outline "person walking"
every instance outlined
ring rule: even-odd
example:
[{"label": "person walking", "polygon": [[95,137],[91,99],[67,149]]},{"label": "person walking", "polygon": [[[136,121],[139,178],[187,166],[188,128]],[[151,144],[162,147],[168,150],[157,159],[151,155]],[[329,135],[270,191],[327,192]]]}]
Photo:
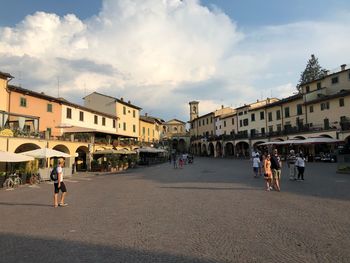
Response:
[{"label": "person walking", "polygon": [[303,154],[299,154],[296,160],[296,166],[298,170],[298,181],[304,181],[305,162],[305,158],[304,158]]},{"label": "person walking", "polygon": [[287,162],[289,170],[289,179],[295,181],[297,179],[296,176],[296,165],[295,165],[297,157],[296,159],[295,151],[294,150],[290,150],[290,153],[287,158]]},{"label": "person walking", "polygon": [[178,168],[177,158],[176,154],[173,154],[173,161],[174,169]]},{"label": "person walking", "polygon": [[259,171],[260,161],[259,155],[258,153],[253,156],[252,164],[253,162],[253,167],[254,177],[257,178],[258,178],[259,174],[258,175]]},{"label": "person walking", "polygon": [[280,191],[280,186],[281,170],[282,164],[280,156],[279,157],[277,149],[274,149],[273,154],[271,157],[271,167],[273,179],[273,186],[275,190]]},{"label": "person walking", "polygon": [[[63,207],[68,205],[64,202],[67,191],[65,184],[63,181],[63,176],[64,178],[63,172],[64,160],[62,159],[60,160],[59,161],[58,166],[55,168],[53,169],[57,169],[57,179],[58,180],[54,181],[54,207],[56,208],[59,206]],[[59,191],[61,191],[61,195],[60,202],[58,202],[58,197]]]},{"label": "person walking", "polygon": [[264,166],[264,177],[266,184],[266,191],[270,191],[272,188],[272,177],[271,164],[271,160],[270,162],[271,157],[268,153],[264,159],[263,168]]}]

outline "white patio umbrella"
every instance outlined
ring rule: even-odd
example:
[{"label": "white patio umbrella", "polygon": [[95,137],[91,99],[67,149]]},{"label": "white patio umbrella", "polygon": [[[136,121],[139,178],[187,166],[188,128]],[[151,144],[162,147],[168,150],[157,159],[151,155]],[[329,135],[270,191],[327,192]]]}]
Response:
[{"label": "white patio umbrella", "polygon": [[52,149],[46,148],[41,148],[43,149],[38,149],[30,151],[24,152],[21,154],[33,157],[39,159],[49,158],[54,157],[62,157],[67,158],[72,156],[63,152]]},{"label": "white patio umbrella", "polygon": [[32,161],[35,159],[32,157],[20,154],[15,153],[7,152],[0,151],[0,162],[23,162]]}]

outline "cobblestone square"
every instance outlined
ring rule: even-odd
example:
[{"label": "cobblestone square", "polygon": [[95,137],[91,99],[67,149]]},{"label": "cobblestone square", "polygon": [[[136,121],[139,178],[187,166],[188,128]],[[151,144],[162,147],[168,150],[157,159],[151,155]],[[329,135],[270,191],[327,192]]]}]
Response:
[{"label": "cobblestone square", "polygon": [[54,209],[52,205],[52,183],[44,183],[37,186],[24,186],[12,191],[0,190],[0,197],[0,262],[226,262],[350,262],[350,175],[335,174],[335,164],[319,163],[306,163],[305,182],[288,181],[286,166],[282,173],[281,192],[265,192],[263,178],[254,179],[250,161],[244,160],[196,158],[193,165],[185,165],[184,169],[173,169],[169,163],[154,166],[131,169],[124,173],[103,175],[80,174],[65,181],[69,192],[67,197],[68,207]]}]

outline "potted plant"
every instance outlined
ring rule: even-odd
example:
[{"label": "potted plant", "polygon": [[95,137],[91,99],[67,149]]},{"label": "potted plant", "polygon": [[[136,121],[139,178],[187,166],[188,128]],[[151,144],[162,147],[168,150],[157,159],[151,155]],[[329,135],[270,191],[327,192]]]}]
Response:
[{"label": "potted plant", "polygon": [[118,161],[118,170],[121,171],[123,170],[123,162],[120,158]]}]

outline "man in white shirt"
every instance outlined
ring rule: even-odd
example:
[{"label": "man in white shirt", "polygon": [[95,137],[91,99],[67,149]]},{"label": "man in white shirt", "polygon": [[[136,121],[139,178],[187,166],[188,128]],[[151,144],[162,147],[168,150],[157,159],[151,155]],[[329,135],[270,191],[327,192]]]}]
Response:
[{"label": "man in white shirt", "polygon": [[[63,171],[64,161],[62,158],[59,162],[57,167],[53,169],[57,169],[57,179],[58,180],[54,181],[54,207],[57,208],[58,206],[62,206],[63,207],[68,205],[64,202],[64,201],[67,191],[66,187],[63,181]],[[61,191],[61,198],[59,203],[58,201],[58,196],[60,189]]]}]

